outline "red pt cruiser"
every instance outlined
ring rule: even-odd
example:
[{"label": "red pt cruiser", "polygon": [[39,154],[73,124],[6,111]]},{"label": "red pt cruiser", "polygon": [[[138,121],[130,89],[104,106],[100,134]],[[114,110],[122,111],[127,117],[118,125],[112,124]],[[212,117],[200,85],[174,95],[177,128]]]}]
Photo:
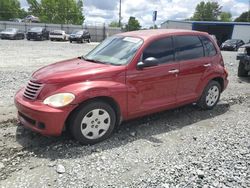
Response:
[{"label": "red pt cruiser", "polygon": [[73,136],[83,144],[92,144],[105,139],[110,136],[115,127],[123,121],[141,116],[195,102],[203,109],[212,109],[218,102],[222,91],[227,87],[228,82],[227,78],[228,74],[225,68],[220,50],[213,40],[207,33],[182,30],[165,30],[150,30],[122,33],[108,38],[85,56],[55,63],[42,68],[33,73],[32,77],[26,87],[18,91],[15,97],[15,104],[18,110],[18,117],[22,125],[44,135],[60,135],[66,127],[70,130]]}]

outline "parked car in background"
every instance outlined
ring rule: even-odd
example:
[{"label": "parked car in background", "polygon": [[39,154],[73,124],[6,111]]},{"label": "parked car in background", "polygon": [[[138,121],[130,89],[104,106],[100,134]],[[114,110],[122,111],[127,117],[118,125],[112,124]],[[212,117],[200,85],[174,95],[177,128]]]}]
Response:
[{"label": "parked car in background", "polygon": [[238,39],[229,39],[222,43],[221,47],[221,51],[222,50],[237,51],[240,46],[244,45],[244,42],[242,40]]},{"label": "parked car in background", "polygon": [[18,18],[13,18],[8,20],[14,22],[20,22],[18,23],[22,22],[22,19]]},{"label": "parked car in background", "polygon": [[207,33],[194,31],[160,29],[162,30],[147,30],[122,33],[108,38],[100,44],[85,56],[63,61],[43,67],[34,72],[26,87],[19,90],[15,96],[15,104],[18,110],[18,117],[22,125],[44,135],[60,135],[63,130],[70,130],[73,136],[83,144],[93,144],[101,141],[109,137],[113,131],[123,120],[127,120],[164,110],[174,108],[194,102],[203,109],[211,109],[216,106],[221,94],[228,85],[228,74],[224,66],[223,58],[219,48],[213,39]]},{"label": "parked car in background", "polygon": [[0,35],[1,39],[23,39],[25,38],[25,34],[24,32],[19,30],[15,28],[8,28],[0,32]]},{"label": "parked car in background", "polygon": [[23,20],[22,18],[22,22],[36,23],[39,23],[40,21],[41,20],[37,17],[32,15],[30,15],[26,16]]},{"label": "parked car in background", "polygon": [[68,40],[69,36],[70,35],[66,34],[66,32],[62,30],[53,30],[55,31],[51,31],[49,35],[50,40],[52,41],[56,40],[60,40],[64,41]]},{"label": "parked car in background", "polygon": [[242,46],[238,49],[237,60],[241,60],[239,61],[238,70],[238,76],[240,77],[244,77],[249,76],[250,68],[250,43],[248,43]]},{"label": "parked car in background", "polygon": [[91,42],[91,38],[90,33],[86,30],[75,30],[70,34],[69,39],[70,43],[72,43],[72,41],[73,41],[84,43],[82,42],[87,41],[89,43]]},{"label": "parked car in background", "polygon": [[49,30],[48,32],[45,28],[39,27],[34,27],[32,28],[28,31],[26,36],[27,40],[33,39],[34,40],[48,40],[49,38]]}]

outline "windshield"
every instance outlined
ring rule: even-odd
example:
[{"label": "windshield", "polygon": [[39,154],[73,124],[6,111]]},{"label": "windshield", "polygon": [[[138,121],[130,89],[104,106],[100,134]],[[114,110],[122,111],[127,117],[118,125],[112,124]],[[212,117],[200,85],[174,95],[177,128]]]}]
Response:
[{"label": "windshield", "polygon": [[80,30],[81,31],[78,30],[76,30],[71,33],[73,34],[82,34],[84,32]]},{"label": "windshield", "polygon": [[129,62],[134,56],[139,47],[142,45],[143,41],[142,39],[133,37],[128,37],[116,36],[114,37],[110,37],[105,40],[87,55],[84,58],[87,60],[92,60],[108,64],[119,65],[123,65],[129,63]]},{"label": "windshield", "polygon": [[38,27],[33,27],[35,28],[31,28],[30,31],[37,32],[42,32],[42,28]]},{"label": "windshield", "polygon": [[16,32],[18,30],[14,28],[8,28],[4,31],[9,32]]}]

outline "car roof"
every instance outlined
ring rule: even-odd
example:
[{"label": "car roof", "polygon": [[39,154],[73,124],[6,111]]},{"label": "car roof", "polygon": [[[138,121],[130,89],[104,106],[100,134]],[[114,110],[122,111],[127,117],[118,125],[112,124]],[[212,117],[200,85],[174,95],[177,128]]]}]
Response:
[{"label": "car roof", "polygon": [[191,30],[173,29],[152,29],[150,30],[141,30],[129,32],[122,33],[118,34],[118,35],[134,37],[138,37],[143,39],[146,40],[150,38],[153,38],[161,36],[165,36],[180,35],[185,35],[189,34],[194,35],[203,35],[208,33],[196,31]]}]

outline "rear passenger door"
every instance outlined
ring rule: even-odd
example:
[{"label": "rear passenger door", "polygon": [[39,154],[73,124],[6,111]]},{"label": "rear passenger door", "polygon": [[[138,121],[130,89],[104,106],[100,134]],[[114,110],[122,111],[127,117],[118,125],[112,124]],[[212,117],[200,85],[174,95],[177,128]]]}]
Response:
[{"label": "rear passenger door", "polygon": [[176,59],[180,65],[179,76],[178,74],[179,81],[176,95],[177,97],[177,103],[186,103],[193,102],[198,96],[198,87],[201,81],[203,75],[208,67],[211,65],[210,58],[205,57],[205,53],[204,50],[203,45],[199,36],[191,35],[187,35],[183,36],[174,36],[174,42],[176,54]]}]

